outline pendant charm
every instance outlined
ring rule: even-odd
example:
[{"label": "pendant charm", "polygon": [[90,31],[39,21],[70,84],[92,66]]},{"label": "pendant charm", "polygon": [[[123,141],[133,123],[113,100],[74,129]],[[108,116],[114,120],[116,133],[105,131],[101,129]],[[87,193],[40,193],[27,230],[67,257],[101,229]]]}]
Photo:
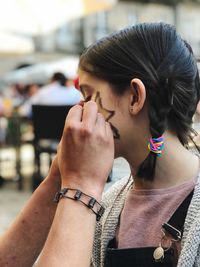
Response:
[{"label": "pendant charm", "polygon": [[158,247],[154,250],[153,257],[156,263],[157,262],[162,262],[164,258],[164,249],[160,246]]}]

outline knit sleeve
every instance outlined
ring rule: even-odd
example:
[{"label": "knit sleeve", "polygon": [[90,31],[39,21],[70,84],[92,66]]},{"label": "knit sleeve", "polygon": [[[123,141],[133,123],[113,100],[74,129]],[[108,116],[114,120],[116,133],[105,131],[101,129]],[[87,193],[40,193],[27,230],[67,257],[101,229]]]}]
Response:
[{"label": "knit sleeve", "polygon": [[92,263],[92,267],[98,267],[102,266],[102,241],[107,233],[103,230],[105,224],[107,220],[108,214],[109,214],[111,209],[115,203],[116,199],[120,193],[125,189],[123,188],[128,186],[129,187],[131,183],[132,185],[132,179],[131,181],[130,177],[126,177],[119,180],[109,189],[103,194],[102,203],[105,209],[105,213],[104,214],[99,222],[97,222],[96,227],[95,235],[93,249]]},{"label": "knit sleeve", "polygon": [[125,187],[129,184],[132,184],[133,182],[131,176],[127,176],[123,178],[114,183],[108,190],[104,192],[102,200],[102,204],[105,208],[105,209],[113,205],[114,202],[116,198],[123,189]]}]

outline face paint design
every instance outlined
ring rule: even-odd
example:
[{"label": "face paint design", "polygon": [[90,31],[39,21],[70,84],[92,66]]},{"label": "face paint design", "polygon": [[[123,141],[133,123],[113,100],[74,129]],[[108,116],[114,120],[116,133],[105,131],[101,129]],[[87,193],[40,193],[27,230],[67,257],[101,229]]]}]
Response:
[{"label": "face paint design", "polygon": [[84,102],[87,102],[91,100],[92,96],[88,96],[86,97]]},{"label": "face paint design", "polygon": [[115,128],[111,122],[110,125],[113,132],[113,135],[114,139],[120,139],[120,137],[118,129],[116,127]]},{"label": "face paint design", "polygon": [[79,105],[83,107],[85,105],[83,104],[91,100],[91,96],[89,96],[84,99],[86,100],[81,100],[79,103]]},{"label": "face paint design", "polygon": [[113,135],[115,139],[120,139],[120,135],[118,129],[112,125],[114,124],[108,121],[115,115],[115,111],[112,111],[107,109],[103,107],[102,102],[100,95],[100,92],[97,92],[97,93],[93,95],[90,99],[91,100],[95,101],[97,104],[98,108],[98,112],[102,114],[107,122],[109,122],[112,130],[113,131]]}]

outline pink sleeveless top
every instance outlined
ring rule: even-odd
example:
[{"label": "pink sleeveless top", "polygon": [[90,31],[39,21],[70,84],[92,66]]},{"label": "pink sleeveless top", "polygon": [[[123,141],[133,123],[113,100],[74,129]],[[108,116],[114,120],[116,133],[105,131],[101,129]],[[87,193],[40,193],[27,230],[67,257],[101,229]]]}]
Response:
[{"label": "pink sleeveless top", "polygon": [[[121,214],[119,227],[117,233],[117,238],[118,248],[128,248],[151,247],[157,247],[160,243],[162,235],[161,229],[161,225],[169,220],[175,211],[182,202],[193,189],[197,181],[197,177],[196,177],[188,181],[183,184],[173,187],[162,189],[143,190],[139,190],[131,189],[128,194],[125,203],[124,207]],[[180,253],[180,242],[176,244],[178,252]]]}]

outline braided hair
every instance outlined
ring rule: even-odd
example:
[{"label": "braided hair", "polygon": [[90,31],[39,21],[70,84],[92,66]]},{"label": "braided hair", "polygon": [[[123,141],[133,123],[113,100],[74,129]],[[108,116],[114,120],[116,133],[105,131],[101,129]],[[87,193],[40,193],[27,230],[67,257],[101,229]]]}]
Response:
[{"label": "braided hair", "polygon": [[[83,70],[91,74],[108,82],[115,93],[121,96],[130,87],[131,79],[136,78],[141,79],[145,86],[146,90],[150,133],[153,138],[159,138],[168,129],[177,135],[180,141],[183,145],[187,145],[193,131],[191,127],[193,117],[197,104],[199,100],[200,90],[199,76],[196,62],[191,48],[188,43],[178,35],[174,26],[163,23],[142,23],[122,30],[106,37],[101,39],[87,48],[81,56],[79,66]],[[154,178],[157,155],[150,151],[147,157],[140,165],[136,176],[151,180]]]}]

